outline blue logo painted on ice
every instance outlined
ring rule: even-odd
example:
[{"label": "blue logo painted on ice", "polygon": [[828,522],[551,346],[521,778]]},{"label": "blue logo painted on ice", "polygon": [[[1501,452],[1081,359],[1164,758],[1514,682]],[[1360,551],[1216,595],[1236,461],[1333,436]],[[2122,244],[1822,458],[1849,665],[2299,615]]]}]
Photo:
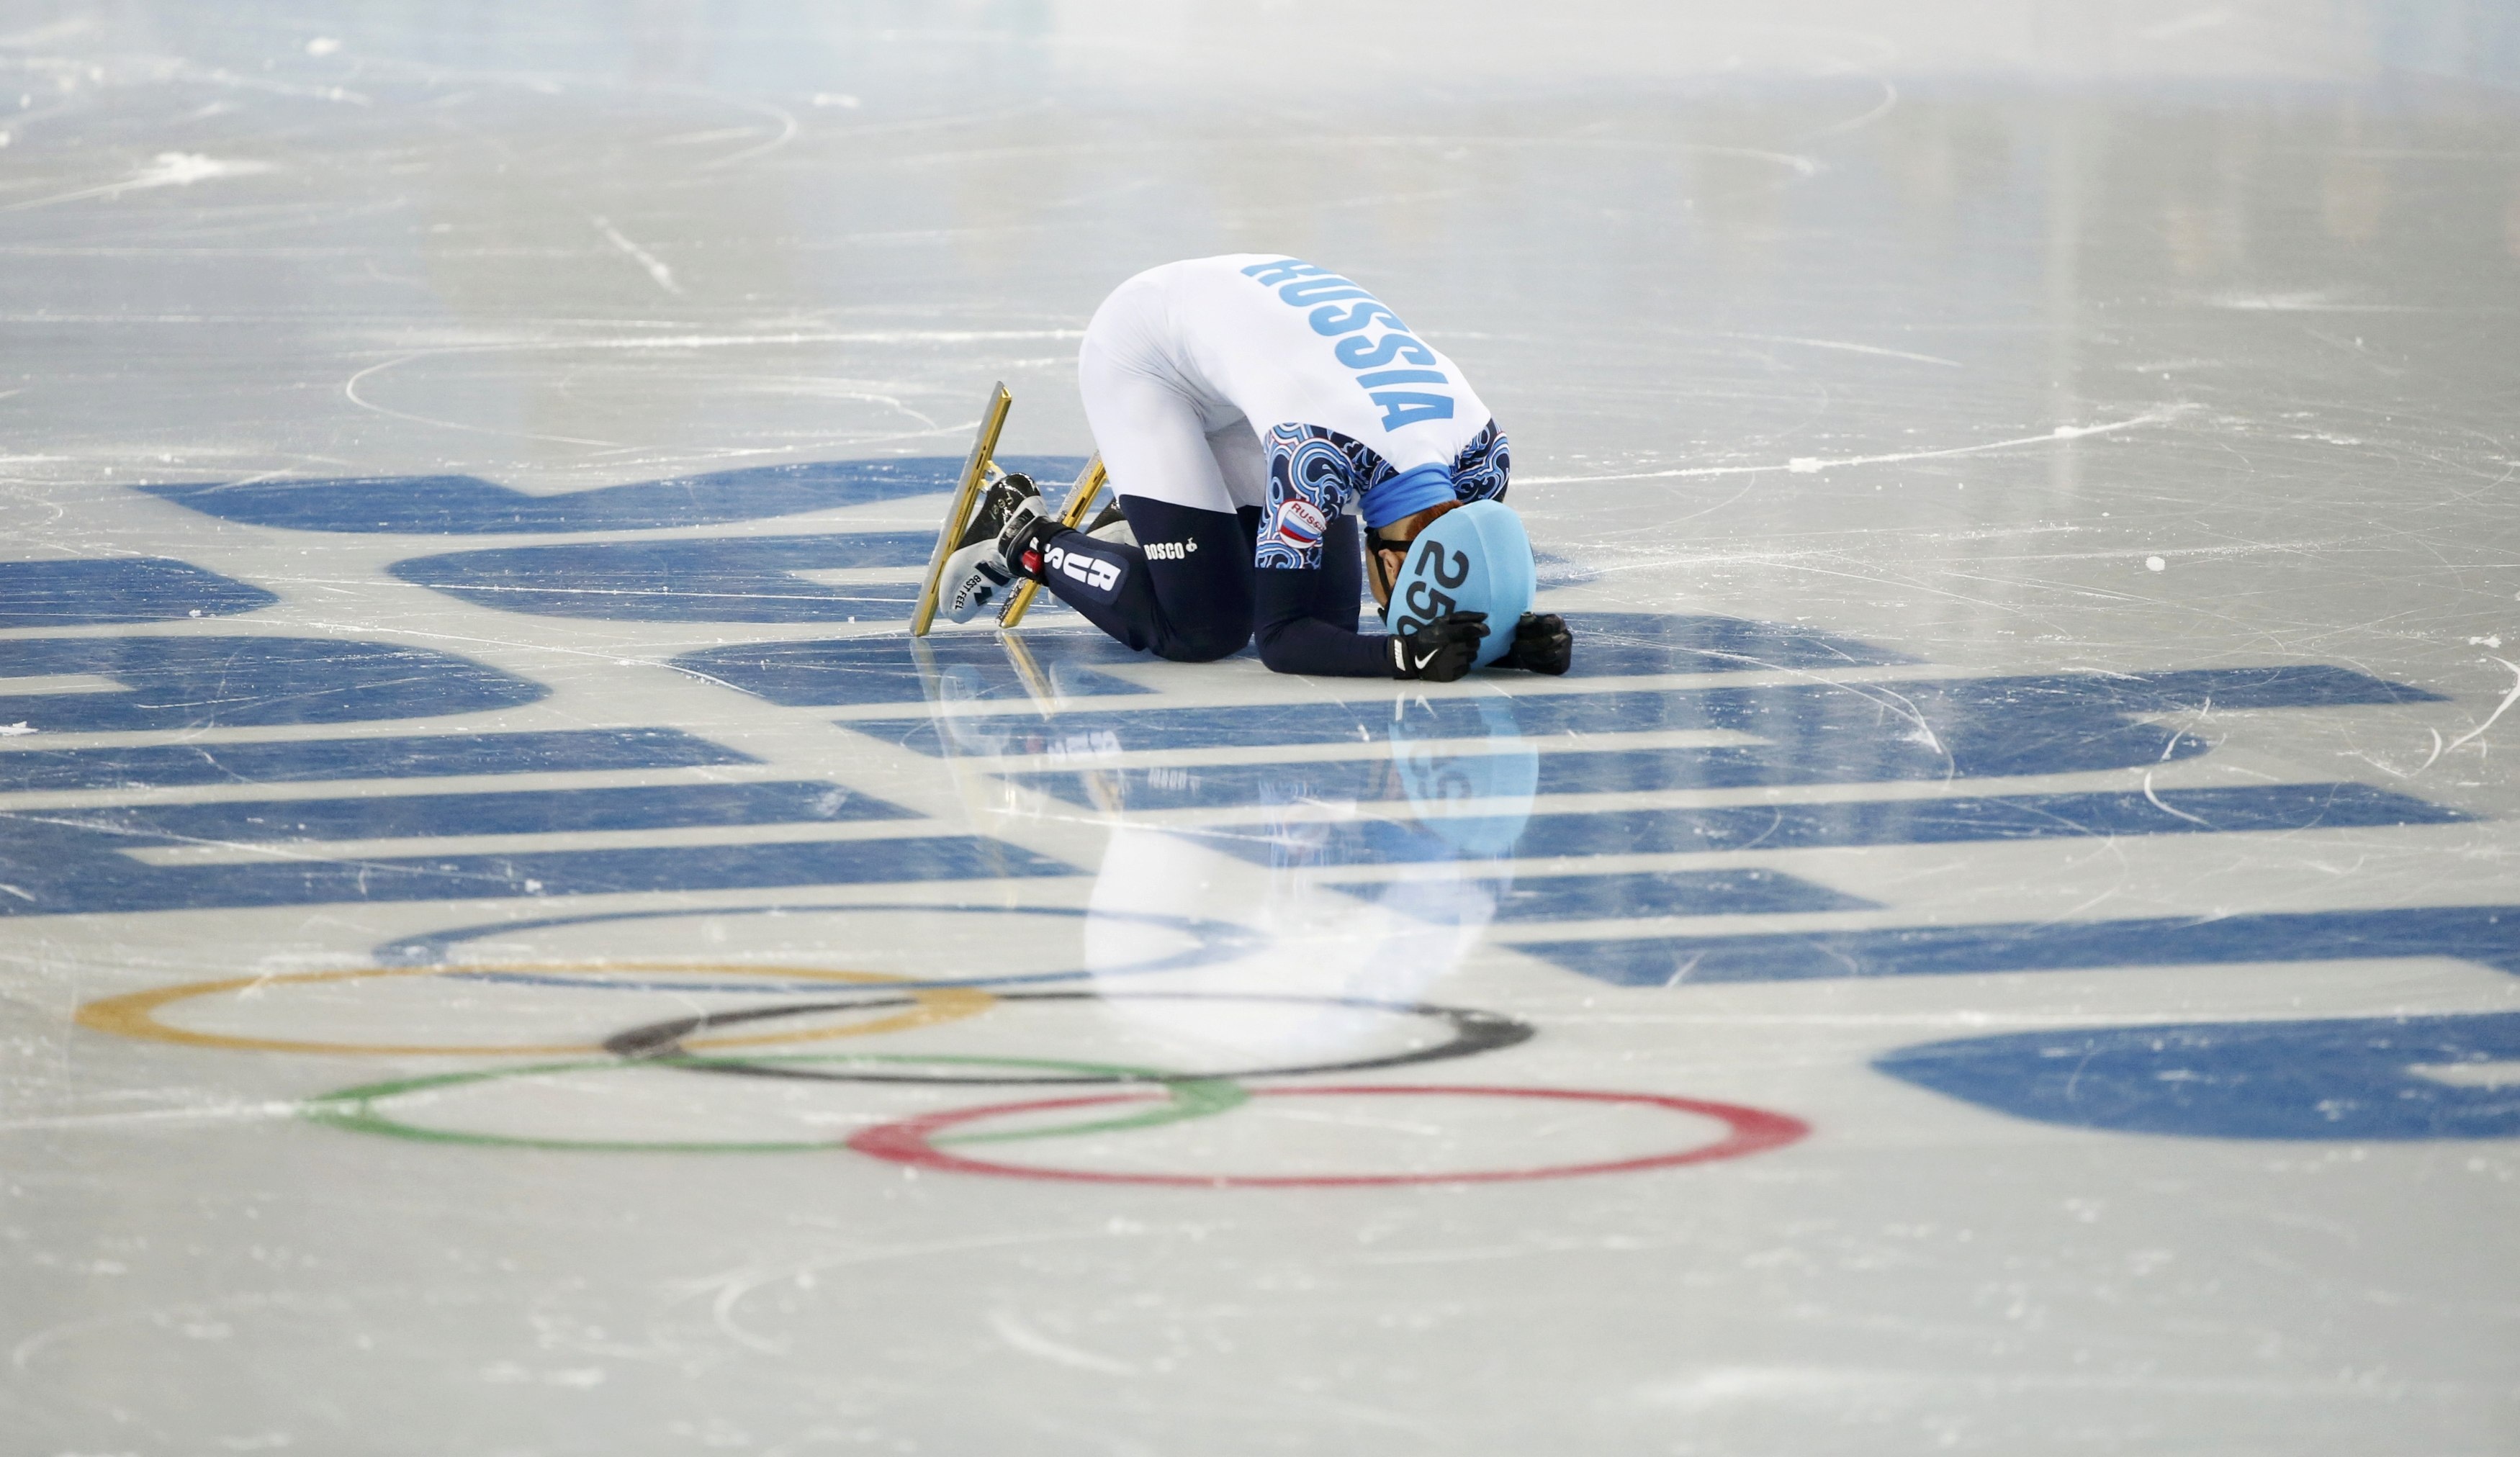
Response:
[{"label": "blue logo painted on ice", "polygon": [[[983,772],[1070,803],[1149,811],[1226,810],[1209,841],[1226,854],[1348,881],[1347,868],[1464,861],[1500,886],[1492,939],[1578,974],[1628,987],[2447,955],[2520,975],[2520,905],[2479,905],[2081,921],[1882,926],[1879,907],[1825,884],[1819,861],[1740,861],[1811,849],[2108,838],[2131,852],[2152,838],[2454,827],[2471,817],[2394,790],[2342,781],[2161,788],[1987,784],[2189,762],[2214,745],[2175,726],[2199,709],[2345,708],[2440,700],[2345,667],[1882,680],[1904,654],[1809,628],[1705,615],[1575,612],[1579,680],[1417,703],[1421,740],[1512,739],[1534,802],[1514,815],[1448,820],[1449,837],[1368,809],[1303,842],[1236,832],[1252,805],[1397,800],[1407,786],[1372,753],[1391,707],[1332,700],[1199,706],[1102,669],[1145,660],[1098,633],[1027,632],[1025,665],[978,634],[927,640],[918,659],[901,636],[725,643],[685,654],[674,666],[781,705],[828,705],[850,730],[937,758],[984,755]],[[123,637],[0,638],[0,794],[341,782],[339,795],[0,806],[0,916],[392,901],[438,901],[1076,875],[1080,868],[819,778],[693,781],[675,774],[747,757],[672,727],[305,731],[518,708],[545,697],[544,685],[443,651],[389,642],[158,631]],[[2465,1017],[2075,1029],[1933,1043],[1880,1056],[1881,1074],[2005,1116],[2128,1133],[2342,1139],[2508,1136],[2515,1124],[2513,1019]],[[870,537],[598,543],[410,559],[393,574],[493,610],[550,611],[539,599],[601,580],[652,620],[726,621],[746,583],[837,561],[910,557],[912,545]],[[180,562],[132,559],[0,570],[37,619],[105,624],[252,614],[273,594]],[[348,507],[330,494],[161,496],[260,525],[340,531],[371,510],[386,532],[423,527],[385,481]],[[1778,804],[1618,807],[1545,797],[1807,785]],[[703,855],[636,832],[839,822],[860,823],[844,838],[734,840]],[[419,778],[627,770],[656,777],[632,785],[418,788]],[[514,530],[523,508],[476,482],[438,521],[440,533]],[[1686,931],[1669,917],[1868,914],[1849,929]],[[793,509],[801,488],[858,491],[861,473],[842,465],[764,482],[761,513]],[[642,530],[723,521],[728,502],[695,495],[683,521],[662,490],[633,501]],[[586,849],[438,847],[446,840],[606,831]],[[1853,669],[1865,679],[1727,686],[1705,674]],[[1933,782],[1952,788],[1925,795],[1828,797],[1822,786]],[[1725,729],[1722,744],[1637,748],[1635,734]],[[356,857],[259,853],[256,848],[364,841]],[[900,717],[939,692],[979,712]],[[692,569],[712,559],[740,576],[693,592]],[[1124,757],[1150,749],[1202,762],[1137,768]],[[1046,723],[1034,707],[1044,685],[1067,706]],[[1075,552],[1059,568],[1096,580],[1098,562]],[[651,572],[681,578],[678,593],[646,594]],[[601,490],[564,508],[591,523]],[[1724,857],[1639,866],[1634,856]]]}]

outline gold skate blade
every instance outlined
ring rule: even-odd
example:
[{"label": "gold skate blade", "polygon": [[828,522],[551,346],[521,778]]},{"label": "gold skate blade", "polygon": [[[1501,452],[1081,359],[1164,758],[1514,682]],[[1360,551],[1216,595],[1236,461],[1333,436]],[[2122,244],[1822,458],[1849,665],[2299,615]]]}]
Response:
[{"label": "gold skate blade", "polygon": [[994,454],[1011,411],[1012,396],[1002,380],[994,384],[982,414],[979,428],[928,563],[909,628],[914,639],[927,635],[940,601],[942,572],[968,521],[993,462]]}]

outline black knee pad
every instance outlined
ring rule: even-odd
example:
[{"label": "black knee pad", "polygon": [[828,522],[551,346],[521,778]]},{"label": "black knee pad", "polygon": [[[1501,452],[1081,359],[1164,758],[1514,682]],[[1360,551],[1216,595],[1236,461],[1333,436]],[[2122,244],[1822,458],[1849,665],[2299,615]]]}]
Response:
[{"label": "black knee pad", "polygon": [[1166,642],[1157,648],[1158,655],[1173,661],[1195,662],[1211,661],[1230,656],[1241,649],[1250,640],[1251,631],[1246,615],[1246,619],[1238,625],[1219,623],[1202,623],[1177,630]]}]

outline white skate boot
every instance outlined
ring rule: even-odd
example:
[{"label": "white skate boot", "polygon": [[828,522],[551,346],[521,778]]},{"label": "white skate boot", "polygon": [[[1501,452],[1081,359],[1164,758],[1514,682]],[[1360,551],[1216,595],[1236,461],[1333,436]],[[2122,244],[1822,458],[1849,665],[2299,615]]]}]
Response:
[{"label": "white skate boot", "polygon": [[1047,513],[1039,489],[1028,476],[1012,472],[993,482],[948,559],[941,577],[939,612],[956,624],[966,623],[1002,600],[1020,576],[1008,563],[1006,552],[1022,529]]}]

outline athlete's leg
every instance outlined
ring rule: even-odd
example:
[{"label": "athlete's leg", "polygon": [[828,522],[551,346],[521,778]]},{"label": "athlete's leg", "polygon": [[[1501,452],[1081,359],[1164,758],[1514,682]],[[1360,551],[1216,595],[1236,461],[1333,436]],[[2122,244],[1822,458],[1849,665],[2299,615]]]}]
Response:
[{"label": "athlete's leg", "polygon": [[1198,509],[1126,494],[1118,499],[1139,546],[1091,537],[1076,530],[1058,530],[1040,538],[1041,579],[1050,591],[1112,637],[1135,648],[1179,661],[1206,661],[1231,655],[1247,643],[1251,630],[1251,536],[1237,512]]},{"label": "athlete's leg", "polygon": [[[1309,582],[1304,606],[1306,614],[1354,634],[1357,628],[1363,574],[1361,523],[1354,514],[1333,516],[1323,541],[1322,565],[1318,571],[1305,574]],[[1246,421],[1240,420],[1206,437],[1228,490],[1254,535],[1267,501],[1269,464],[1266,449]]]},{"label": "athlete's leg", "polygon": [[[1204,661],[1229,655],[1243,646],[1253,627],[1253,553],[1260,510],[1247,506],[1231,514],[1190,508],[1141,497],[1122,496],[1119,503],[1139,546],[1131,546],[1062,530],[1042,538],[1043,579],[1058,596],[1110,635],[1136,648],[1180,661]],[[1316,570],[1282,574],[1303,580],[1309,593],[1301,614],[1354,634],[1358,626],[1363,579],[1361,536],[1355,516],[1335,517],[1324,539],[1323,565]]]},{"label": "athlete's leg", "polygon": [[1035,538],[1043,582],[1056,596],[1129,646],[1180,661],[1206,661],[1238,651],[1249,640],[1251,549],[1237,501],[1194,401],[1161,377],[1159,362],[1143,359],[1131,301],[1124,289],[1099,311],[1080,354],[1080,387],[1088,419],[1137,545],[1096,539],[1076,531],[1045,531]]}]

